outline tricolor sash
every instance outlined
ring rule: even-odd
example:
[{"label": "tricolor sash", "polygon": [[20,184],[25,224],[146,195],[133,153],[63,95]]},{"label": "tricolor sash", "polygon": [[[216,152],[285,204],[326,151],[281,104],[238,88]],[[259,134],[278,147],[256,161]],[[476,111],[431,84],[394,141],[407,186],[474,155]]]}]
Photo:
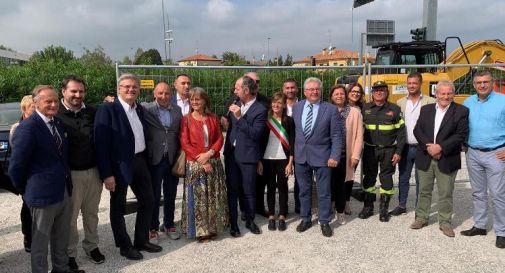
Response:
[{"label": "tricolor sash", "polygon": [[288,149],[289,151],[290,147],[287,132],[280,122],[276,119],[272,117],[267,121],[267,125],[274,134],[279,140],[284,148]]}]

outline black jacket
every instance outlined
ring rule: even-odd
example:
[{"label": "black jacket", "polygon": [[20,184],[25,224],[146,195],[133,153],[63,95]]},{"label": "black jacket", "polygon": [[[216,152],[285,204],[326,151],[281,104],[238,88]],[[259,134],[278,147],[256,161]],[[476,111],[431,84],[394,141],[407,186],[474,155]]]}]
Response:
[{"label": "black jacket", "polygon": [[69,166],[71,170],[84,170],[92,168],[97,165],[96,160],[95,149],[93,141],[93,127],[96,111],[96,109],[88,105],[86,107],[75,113],[67,109],[60,101],[59,111],[58,112],[57,117],[61,119],[65,128],[67,134],[68,146],[68,154]]}]

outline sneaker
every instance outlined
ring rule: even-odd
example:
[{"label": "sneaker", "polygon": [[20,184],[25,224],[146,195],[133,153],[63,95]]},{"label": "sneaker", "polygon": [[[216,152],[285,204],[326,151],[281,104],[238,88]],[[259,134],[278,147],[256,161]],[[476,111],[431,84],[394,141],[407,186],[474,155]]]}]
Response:
[{"label": "sneaker", "polygon": [[452,228],[453,227],[451,227],[447,225],[440,225],[439,228],[442,232],[445,235],[449,237],[455,237],[455,234]]},{"label": "sneaker", "polygon": [[94,264],[100,264],[104,262],[105,260],[105,256],[100,252],[99,248],[95,248],[88,253],[86,253],[88,257],[90,257]]},{"label": "sneaker", "polygon": [[346,223],[346,218],[344,213],[337,213],[337,222],[341,225],[345,225]]},{"label": "sneaker", "polygon": [[177,231],[176,227],[171,227],[173,228],[166,229],[166,233],[168,237],[169,237],[173,240],[175,240],[179,239],[181,235],[180,234],[178,230]]},{"label": "sneaker", "polygon": [[68,260],[68,265],[70,269],[75,271],[76,269],[77,271],[79,267],[78,266],[76,262],[76,258],[74,257],[69,257]]},{"label": "sneaker", "polygon": [[149,242],[154,244],[158,244],[159,240],[159,236],[158,231],[155,230],[151,230],[149,233]]}]

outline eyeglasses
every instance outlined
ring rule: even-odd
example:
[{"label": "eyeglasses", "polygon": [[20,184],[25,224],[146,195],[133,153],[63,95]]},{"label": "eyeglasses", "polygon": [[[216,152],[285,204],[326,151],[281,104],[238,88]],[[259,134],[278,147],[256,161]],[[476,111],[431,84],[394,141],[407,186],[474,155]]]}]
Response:
[{"label": "eyeglasses", "polygon": [[313,92],[316,91],[321,91],[321,88],[306,88],[305,91]]},{"label": "eyeglasses", "polygon": [[352,90],[348,93],[355,94],[359,94],[362,93],[358,90]]},{"label": "eyeglasses", "polygon": [[139,89],[139,86],[133,85],[120,85],[120,87],[127,89],[135,89],[133,90]]},{"label": "eyeglasses", "polygon": [[473,83],[475,84],[473,85],[488,85],[492,82],[490,81],[478,81]]}]

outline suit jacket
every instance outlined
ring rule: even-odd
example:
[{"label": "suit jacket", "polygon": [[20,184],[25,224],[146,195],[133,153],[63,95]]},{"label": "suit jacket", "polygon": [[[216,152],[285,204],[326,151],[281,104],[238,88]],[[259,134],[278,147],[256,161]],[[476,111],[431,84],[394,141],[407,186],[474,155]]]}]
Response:
[{"label": "suit jacket", "polygon": [[[469,129],[468,120],[469,112],[467,107],[453,102],[445,114],[436,137],[436,143],[442,147],[442,156],[438,162],[438,166],[441,172],[448,174],[453,172],[461,168],[461,161],[460,157],[461,147],[467,137]],[[426,171],[429,167],[432,159],[426,149],[426,143],[434,143],[434,129],[436,109],[436,104],[429,104],[422,107],[418,121],[414,129],[414,134],[418,142],[418,150],[416,156],[416,166],[421,170]]]},{"label": "suit jacket", "polygon": [[62,153],[61,157],[53,137],[52,133],[38,113],[33,113],[29,118],[20,123],[15,132],[12,138],[13,152],[10,159],[9,170],[9,174],[15,187],[22,193],[27,204],[31,207],[38,207],[51,205],[61,202],[64,198],[64,194],[65,188],[70,197],[72,190],[72,186],[68,164],[67,151],[67,142],[63,125],[60,119],[54,117],[55,124],[62,141]]},{"label": "suit jacket", "polygon": [[322,167],[327,166],[327,162],[329,158],[340,161],[343,137],[342,133],[343,123],[341,116],[335,106],[321,100],[315,123],[310,135],[306,139],[303,133],[304,124],[301,124],[303,110],[306,100],[303,100],[296,103],[293,107],[293,117],[295,124],[295,162],[299,164],[308,164],[314,167]]},{"label": "suit jacket", "polygon": [[[94,127],[94,136],[97,159],[97,163],[100,175],[102,180],[113,175],[117,184],[127,185],[130,184],[133,178],[135,153],[135,141],[132,129],[125,112],[119,100],[114,100],[114,103],[103,103],[97,110]],[[136,112],[142,124],[145,138],[148,138],[147,125],[144,118],[143,108],[137,103]],[[146,150],[147,148],[147,142],[146,140]]]},{"label": "suit jacket", "polygon": [[233,148],[233,142],[236,141],[236,145],[234,151],[235,161],[242,163],[257,163],[261,157],[260,144],[261,137],[266,127],[267,110],[257,99],[250,107],[246,113],[238,121],[232,112],[228,113],[228,119],[230,122],[227,132],[226,141],[224,151],[224,155],[231,155]]},{"label": "suit jacket", "polygon": [[171,166],[174,162],[174,159],[180,146],[179,143],[179,133],[182,116],[181,108],[175,104],[172,103],[169,110],[172,122],[170,127],[166,128],[163,125],[160,120],[159,108],[156,102],[152,102],[141,104],[145,111],[144,114],[145,121],[147,125],[148,137],[146,138],[149,163],[157,166],[163,157],[165,147],[167,147],[168,157]]}]

